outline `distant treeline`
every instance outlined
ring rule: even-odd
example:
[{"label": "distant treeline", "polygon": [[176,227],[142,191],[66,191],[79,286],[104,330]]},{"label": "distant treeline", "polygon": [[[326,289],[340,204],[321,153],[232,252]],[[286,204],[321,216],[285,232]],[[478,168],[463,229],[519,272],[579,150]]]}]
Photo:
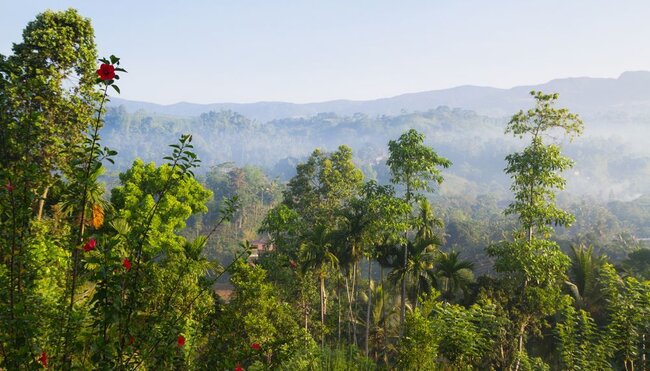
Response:
[{"label": "distant treeline", "polygon": [[[449,158],[455,165],[445,170],[446,182],[441,194],[449,193],[474,196],[491,192],[503,198],[509,197],[508,179],[503,173],[505,155],[518,148],[515,140],[501,134],[507,120],[478,115],[472,111],[442,107],[424,112],[404,113],[400,115],[371,117],[361,114],[342,116],[332,113],[323,113],[310,117],[281,119],[260,123],[232,111],[208,112],[196,117],[179,117],[155,115],[142,111],[131,113],[121,106],[109,108],[102,136],[107,145],[121,153],[115,167],[109,171],[126,169],[135,157],[150,161],[161,158],[169,144],[182,133],[193,134],[203,171],[223,162],[234,162],[237,166],[254,165],[263,168],[269,176],[285,181],[294,175],[296,164],[307,157],[315,147],[331,151],[344,144],[352,148],[355,155],[354,161],[369,178],[387,182],[386,153],[385,143],[411,127],[426,135],[427,143]],[[631,200],[650,193],[650,150],[639,142],[646,130],[643,124],[629,124],[624,128],[607,124],[607,116],[597,121],[586,121],[585,135],[567,148],[567,153],[577,164],[568,175],[567,193],[576,196],[591,196],[601,200]],[[625,137],[626,132],[637,138],[636,144]]]}]

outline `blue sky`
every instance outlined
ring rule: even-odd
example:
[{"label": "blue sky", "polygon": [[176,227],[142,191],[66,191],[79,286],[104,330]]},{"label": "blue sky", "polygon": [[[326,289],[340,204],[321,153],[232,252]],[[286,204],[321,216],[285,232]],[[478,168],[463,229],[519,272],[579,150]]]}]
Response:
[{"label": "blue sky", "polygon": [[554,78],[579,76],[614,77],[627,70],[650,70],[650,1],[632,0],[619,2],[594,0],[501,1],[329,0],[316,1],[284,0],[127,1],[5,0],[0,13],[0,54],[10,54],[11,43],[20,41],[22,29],[38,13],[46,9],[76,8],[83,15],[92,19],[100,55],[118,55],[129,72],[120,82],[123,98],[167,104],[182,101],[201,103],[273,101],[310,102],[337,99],[369,99],[470,84],[506,88],[518,85],[541,83]]}]

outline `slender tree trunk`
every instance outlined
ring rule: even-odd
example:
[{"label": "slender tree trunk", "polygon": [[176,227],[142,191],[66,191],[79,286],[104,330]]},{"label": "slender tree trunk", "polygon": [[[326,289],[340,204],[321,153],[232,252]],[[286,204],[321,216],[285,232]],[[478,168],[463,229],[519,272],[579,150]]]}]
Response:
[{"label": "slender tree trunk", "polygon": [[[527,240],[530,242],[532,240],[533,236],[533,227],[532,223],[528,226],[527,231]],[[531,208],[534,204],[533,193],[533,185],[531,182],[530,187],[530,196],[529,205]]]},{"label": "slender tree trunk", "polygon": [[337,339],[337,346],[340,346],[341,338],[341,332],[342,328],[341,323],[341,298],[340,287],[341,289],[340,282],[340,277],[338,277],[337,280],[337,288],[338,310],[337,331],[338,332]]},{"label": "slender tree trunk", "polygon": [[365,340],[365,353],[366,357],[369,357],[369,344],[370,324],[370,320],[372,300],[372,289],[371,285],[372,275],[371,277],[372,262],[371,258],[368,258],[368,297],[366,317]]},{"label": "slender tree trunk", "polygon": [[40,198],[38,203],[37,220],[42,220],[43,211],[45,202],[48,194],[49,192],[50,186],[47,186],[43,192],[43,193]]},{"label": "slender tree trunk", "polygon": [[352,288],[347,278],[346,279],[346,289],[348,297],[348,311],[349,323],[348,327],[349,335],[349,339],[350,343],[357,345],[356,327],[355,323],[355,317],[353,312],[352,301]]},{"label": "slender tree trunk", "polygon": [[[405,274],[402,280],[401,293],[400,318],[400,339],[402,335],[403,335],[406,309],[406,271],[408,263],[408,247],[407,232],[405,235],[406,241],[404,245],[404,259],[403,266]],[[405,181],[407,189],[406,192],[406,202],[410,207],[410,195],[411,189],[410,178],[407,174]]]},{"label": "slender tree trunk", "polygon": [[641,361],[642,371],[646,371],[646,336],[644,333],[642,336],[642,344]]},{"label": "slender tree trunk", "polygon": [[414,308],[415,310],[418,306],[420,290],[420,282],[419,277],[416,277],[416,294],[414,302]]},{"label": "slender tree trunk", "polygon": [[527,325],[527,321],[523,321],[521,325],[520,326],[518,337],[518,353],[514,371],[518,371],[520,366],[521,354],[523,353],[524,345],[524,340],[525,330]]},{"label": "slender tree trunk", "polygon": [[407,279],[406,268],[407,270],[408,248],[408,243],[404,243],[404,274],[402,278],[401,292],[400,315],[400,338],[403,333],[404,327],[406,308],[406,304],[407,296],[406,298]]},{"label": "slender tree trunk", "polygon": [[[15,349],[19,349],[22,342],[17,334],[15,318],[16,306],[15,290],[16,282],[16,256],[18,248],[16,234],[17,227],[15,202],[12,194],[11,199],[11,204],[12,208],[11,213],[12,224],[11,241],[10,271],[9,284],[9,305],[10,303],[9,314],[10,321],[9,331],[10,339],[13,340]],[[9,366],[18,369],[18,364],[17,360],[7,360],[5,355],[5,360]],[[18,278],[18,285],[20,288],[20,278]]]},{"label": "slender tree trunk", "polygon": [[305,331],[308,331],[308,315],[307,304],[305,300],[303,300],[304,320],[304,325]]},{"label": "slender tree trunk", "polygon": [[352,304],[351,302],[352,309],[353,327],[352,325],[353,330],[353,334],[354,344],[358,346],[357,323],[356,319],[358,310],[357,309],[356,291],[357,285],[357,280],[359,263],[355,262],[353,266],[353,272],[351,286],[351,294]]},{"label": "slender tree trunk", "polygon": [[325,278],[322,272],[321,273],[319,278],[320,284],[320,300],[321,318],[321,322],[324,326],[325,322]]},{"label": "slender tree trunk", "polygon": [[351,329],[351,310],[349,297],[350,297],[349,287],[348,276],[344,278],[346,295],[348,298],[348,342],[350,343],[352,342]]},{"label": "slender tree trunk", "polygon": [[[325,310],[326,305],[325,300],[325,278],[323,273],[321,271],[320,278],[320,295],[321,317],[321,323],[324,329],[325,325]],[[324,347],[324,331],[321,335],[321,347]]]}]

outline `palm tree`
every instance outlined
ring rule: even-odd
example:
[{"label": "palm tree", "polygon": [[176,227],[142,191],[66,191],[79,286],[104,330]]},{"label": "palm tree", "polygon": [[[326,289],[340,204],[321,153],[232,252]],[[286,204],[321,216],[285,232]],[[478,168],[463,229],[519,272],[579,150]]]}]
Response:
[{"label": "palm tree", "polygon": [[[105,212],[110,209],[111,205],[104,197],[105,189],[103,184],[98,182],[98,178],[104,173],[105,167],[98,167],[90,173],[86,189],[86,206],[80,207],[78,199],[78,190],[73,187],[68,187],[68,191],[62,195],[62,199],[57,206],[65,216],[73,216],[75,220],[81,227],[81,232],[82,236],[86,226],[92,226],[97,230],[103,225]],[[81,215],[83,209],[84,215]]]},{"label": "palm tree", "polygon": [[399,296],[394,295],[394,290],[384,286],[371,283],[370,288],[372,295],[374,299],[370,317],[366,325],[370,330],[369,340],[373,345],[372,351],[373,357],[376,361],[382,360],[387,367],[392,354],[396,352],[395,341],[399,334]]},{"label": "palm tree", "polygon": [[448,253],[442,253],[439,258],[436,267],[436,271],[437,275],[440,279],[442,285],[441,289],[443,298],[451,301],[455,296],[459,289],[466,291],[467,287],[474,280],[472,270],[474,266],[472,262],[459,259],[459,253],[453,251]]},{"label": "palm tree", "polygon": [[357,320],[355,315],[356,311],[353,306],[356,308],[356,292],[359,262],[367,252],[363,250],[367,247],[366,241],[367,229],[371,221],[366,214],[366,207],[365,200],[361,199],[354,199],[345,207],[337,212],[341,219],[339,229],[333,233],[333,240],[336,241],[339,248],[337,255],[340,262],[340,266],[345,268],[347,274],[344,279],[348,303],[349,330],[351,331],[351,341],[357,345],[357,339],[356,326]]},{"label": "palm tree", "polygon": [[566,281],[565,283],[571,296],[574,298],[577,308],[582,309],[588,312],[595,318],[600,315],[604,306],[604,297],[601,286],[598,281],[598,274],[600,269],[606,261],[604,257],[594,255],[593,246],[586,247],[582,246],[571,246],[572,254],[572,262],[569,268],[569,277],[571,281]]},{"label": "palm tree", "polygon": [[396,269],[392,273],[393,279],[406,280],[407,286],[410,284],[413,307],[417,307],[420,294],[423,292],[429,292],[436,284],[435,269],[435,263],[438,253],[437,247],[442,243],[436,234],[436,229],[443,226],[442,221],[433,215],[432,209],[430,203],[424,198],[418,199],[419,210],[418,215],[414,222],[416,229],[416,233],[413,241],[407,241],[407,247],[410,252],[407,262]]},{"label": "palm tree", "polygon": [[410,300],[413,305],[413,308],[417,307],[420,294],[424,292],[430,292],[431,289],[436,286],[435,265],[438,253],[437,249],[435,246],[437,240],[408,242],[408,248],[411,253],[405,266],[401,265],[396,267],[389,275],[389,279],[395,283],[406,281],[409,293]]},{"label": "palm tree", "polygon": [[325,280],[328,274],[328,270],[334,268],[338,265],[339,261],[337,257],[331,250],[330,236],[326,228],[322,225],[316,225],[308,239],[300,245],[300,252],[302,265],[301,268],[304,273],[312,269],[316,271],[319,279],[320,301],[320,312],[322,325],[325,325],[325,318],[327,309]]},{"label": "palm tree", "polygon": [[435,229],[444,227],[443,226],[442,220],[434,216],[430,203],[426,199],[422,198],[418,200],[419,210],[418,216],[415,221],[417,230],[416,235],[416,240],[424,241],[427,240],[436,240]]},{"label": "palm tree", "polygon": [[[374,328],[372,337],[375,349],[383,347],[381,344],[390,344],[388,334],[390,330],[388,326],[392,323],[386,321],[377,322],[376,318],[389,318],[391,314],[394,314],[398,325],[399,324],[400,312],[396,310],[401,307],[401,302],[395,296],[391,296],[389,290],[387,290],[387,284],[384,273],[385,269],[390,269],[391,272],[398,270],[404,265],[403,260],[403,254],[401,244],[387,239],[382,244],[375,246],[376,254],[376,259],[380,266],[380,284],[376,287],[381,288],[382,295],[377,297],[373,311],[373,316],[375,323],[380,323],[380,328]],[[377,349],[375,351],[375,359],[378,359]],[[388,361],[386,354],[384,351],[386,365]],[[399,332],[395,335],[399,337]]]}]

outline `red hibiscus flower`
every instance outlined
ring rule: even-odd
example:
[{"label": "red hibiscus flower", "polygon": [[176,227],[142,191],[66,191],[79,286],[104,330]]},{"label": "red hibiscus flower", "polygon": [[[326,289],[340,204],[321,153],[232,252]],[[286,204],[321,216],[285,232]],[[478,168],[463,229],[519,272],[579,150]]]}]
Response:
[{"label": "red hibiscus flower", "polygon": [[179,335],[177,339],[178,346],[182,347],[183,346],[185,345],[185,338],[181,335]]},{"label": "red hibiscus flower", "polygon": [[94,239],[90,239],[83,247],[84,251],[87,252],[94,250],[96,246],[96,240]]},{"label": "red hibiscus flower", "polygon": [[128,258],[124,258],[122,264],[127,271],[129,271],[130,270],[132,265],[129,259]]},{"label": "red hibiscus flower", "polygon": [[12,192],[15,188],[15,187],[9,180],[6,185],[5,186],[5,187],[8,192]]},{"label": "red hibiscus flower", "polygon": [[39,358],[39,362],[45,367],[49,366],[48,365],[48,360],[47,355],[45,351],[43,351],[40,356]]},{"label": "red hibiscus flower", "polygon": [[252,343],[251,346],[252,349],[258,351],[262,348],[261,347],[259,343]]},{"label": "red hibiscus flower", "polygon": [[101,64],[100,68],[96,71],[99,76],[102,81],[111,80],[115,78],[115,68],[113,65],[107,64],[103,63],[105,64]]},{"label": "red hibiscus flower", "polygon": [[235,368],[234,371],[245,371],[245,369],[241,366],[242,365],[238,363]]}]

